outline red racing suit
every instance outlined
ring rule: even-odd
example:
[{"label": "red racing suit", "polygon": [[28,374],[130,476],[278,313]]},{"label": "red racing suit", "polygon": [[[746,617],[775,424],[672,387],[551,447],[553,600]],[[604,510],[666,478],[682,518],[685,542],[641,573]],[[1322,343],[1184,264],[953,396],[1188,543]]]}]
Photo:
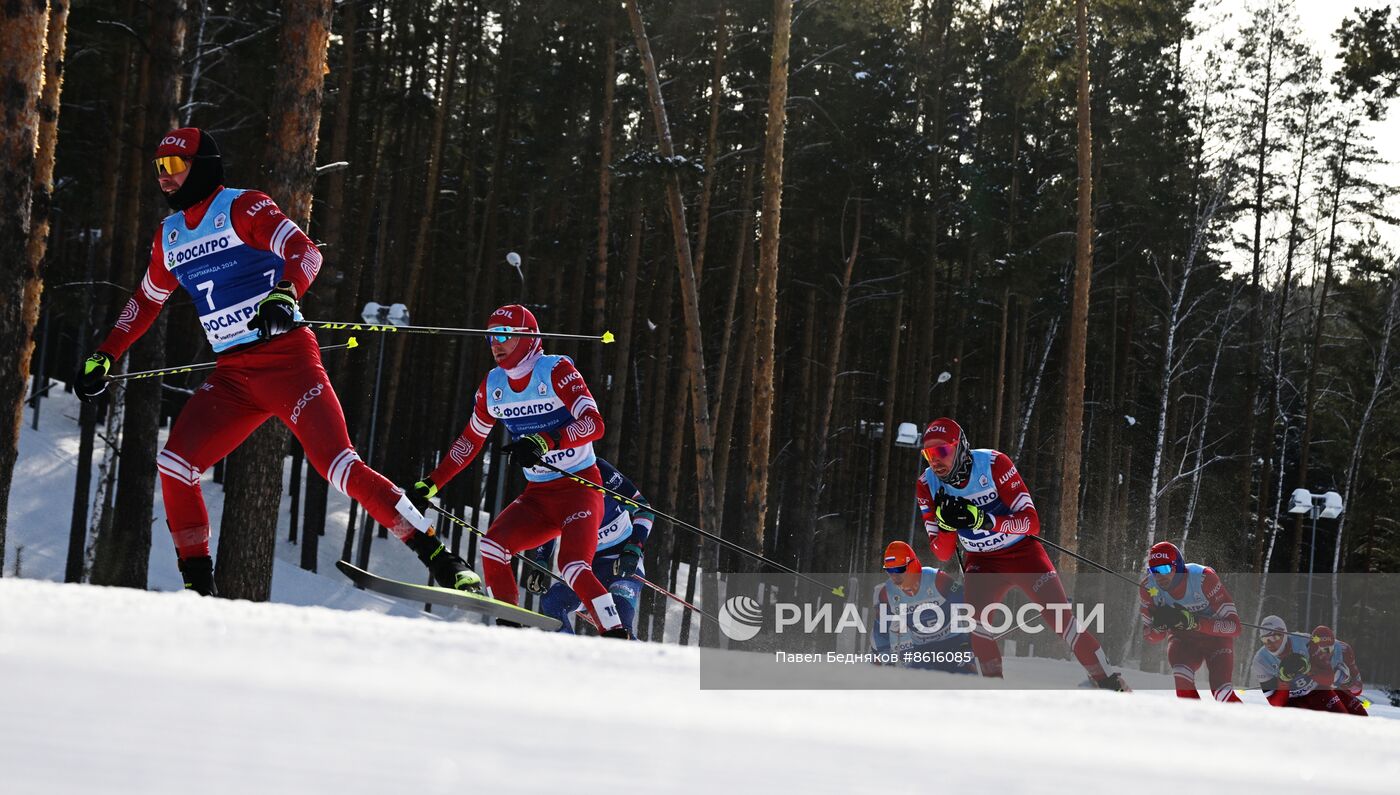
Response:
[{"label": "red racing suit", "polygon": [[[1088,674],[1096,682],[1107,676],[1107,661],[1096,638],[1073,616],[1071,603],[1044,548],[1033,536],[1040,534],[1039,517],[1028,489],[1011,459],[999,450],[972,449],[972,464],[967,482],[959,487],[943,482],[927,467],[916,484],[916,497],[934,554],[942,562],[953,556],[955,544],[961,543],[965,551],[966,599],[976,612],[978,623],[972,638],[972,648],[983,676],[1002,677],[1002,656],[989,618],[1012,588],[1020,589],[1031,601],[1041,606],[1041,620],[1065,641]],[[973,503],[987,514],[983,529],[955,532],[941,530],[936,520],[934,495],[940,490]]]},{"label": "red racing suit", "polygon": [[[517,604],[518,588],[510,563],[511,556],[558,538],[558,565],[563,578],[588,608],[597,625],[606,630],[620,625],[615,603],[591,569],[604,507],[602,494],[536,466],[526,470],[528,482],[524,492],[494,517],[481,544],[482,574],[492,597]],[[594,483],[601,483],[601,476],[594,462],[590,445],[604,434],[604,421],[581,374],[567,357],[548,357],[536,352],[518,366],[519,377],[511,377],[499,367],[485,378],[476,392],[471,416],[463,431],[429,477],[440,489],[474,460],[499,417],[510,427],[516,414],[550,417],[537,432],[548,438],[550,450],[543,459]],[[524,403],[525,409],[514,412],[500,403],[509,391]],[[570,466],[571,450],[587,451],[580,465]]]},{"label": "red racing suit", "polygon": [[[1177,695],[1183,698],[1200,698],[1195,683],[1196,672],[1204,664],[1207,668],[1211,690],[1215,699],[1220,702],[1241,703],[1232,682],[1234,640],[1240,633],[1239,619],[1233,597],[1213,569],[1197,564],[1186,564],[1186,571],[1176,573],[1170,586],[1162,590],[1150,576],[1141,582],[1139,597],[1143,637],[1150,644],[1168,640],[1167,658],[1172,667]],[[1190,611],[1196,626],[1191,629],[1156,630],[1152,624],[1153,607],[1163,605]]]},{"label": "red racing suit", "polygon": [[[209,555],[210,523],[200,487],[201,473],[227,455],[269,417],[277,416],[301,442],[310,464],[336,488],[361,503],[374,519],[392,530],[401,540],[429,526],[396,486],[362,462],[350,442],[341,406],[323,368],[314,335],[305,327],[258,343],[237,345],[222,352],[212,373],[187,401],[157,458],[168,525],[180,559]],[[259,296],[247,293],[249,281],[267,279],[265,295],[278,280],[289,280],[300,297],[318,274],[322,259],[315,245],[265,194],[245,190],[214,218],[205,217],[211,207],[223,207],[230,197],[222,186],[201,202],[168,218],[153,242],[147,273],[99,349],[116,360],[148,329],[175,288],[185,286],[200,311],[218,312],[222,285],[239,284],[239,306],[230,323],[205,323],[210,342],[249,318],[248,308]],[[210,276],[194,291],[181,282],[182,270],[198,263]],[[180,238],[182,229],[203,238],[187,241]],[[219,256],[206,262],[207,251]]]}]

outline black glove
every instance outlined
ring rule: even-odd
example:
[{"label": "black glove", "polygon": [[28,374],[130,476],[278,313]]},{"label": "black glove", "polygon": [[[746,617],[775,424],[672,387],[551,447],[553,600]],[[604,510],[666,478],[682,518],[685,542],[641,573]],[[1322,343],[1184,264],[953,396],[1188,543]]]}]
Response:
[{"label": "black glove", "polygon": [[613,561],[612,570],[613,575],[617,577],[629,577],[636,573],[643,551],[637,544],[626,544],[619,556]]},{"label": "black glove", "polygon": [[438,488],[429,476],[415,483],[409,493],[410,500],[420,512],[425,513],[429,510],[430,504],[429,500],[438,493]]},{"label": "black glove", "polygon": [[523,579],[523,583],[527,591],[539,595],[545,594],[548,590],[552,579],[545,571],[551,566],[547,559],[542,560],[534,559],[542,568],[526,565]]},{"label": "black glove", "polygon": [[1310,660],[1304,655],[1291,654],[1281,658],[1279,665],[1279,677],[1286,681],[1294,679],[1310,672],[1311,667]]},{"label": "black glove", "polygon": [[94,400],[106,392],[108,384],[107,375],[113,360],[108,354],[98,351],[93,354],[84,361],[83,367],[76,380],[75,390],[81,401],[86,402]]},{"label": "black glove", "polygon": [[941,489],[935,500],[935,515],[938,526],[942,530],[954,532],[980,529],[986,520],[986,513],[964,498],[951,495]]},{"label": "black glove", "polygon": [[255,314],[248,324],[249,328],[259,331],[261,337],[265,339],[286,333],[296,328],[297,323],[296,316],[298,307],[293,284],[285,280],[278,283],[276,287],[256,305]]},{"label": "black glove", "polygon": [[531,434],[522,437],[504,446],[503,450],[511,455],[512,461],[525,468],[532,467],[540,463],[542,455],[548,452],[551,448],[549,439],[543,434]]},{"label": "black glove", "polygon": [[1195,617],[1189,610],[1179,606],[1162,604],[1153,606],[1151,620],[1153,629],[1157,631],[1176,630],[1188,631],[1196,628],[1197,624]]}]

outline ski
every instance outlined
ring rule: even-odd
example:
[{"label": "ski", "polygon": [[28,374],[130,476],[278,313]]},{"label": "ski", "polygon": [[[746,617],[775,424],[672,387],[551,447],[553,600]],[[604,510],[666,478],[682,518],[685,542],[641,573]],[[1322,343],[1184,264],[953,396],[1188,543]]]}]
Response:
[{"label": "ski", "polygon": [[408,600],[461,608],[491,617],[515,622],[522,625],[549,631],[560,630],[561,624],[557,619],[479,594],[433,586],[408,583],[383,577],[357,567],[345,561],[336,561],[337,568],[358,586],[386,595]]}]

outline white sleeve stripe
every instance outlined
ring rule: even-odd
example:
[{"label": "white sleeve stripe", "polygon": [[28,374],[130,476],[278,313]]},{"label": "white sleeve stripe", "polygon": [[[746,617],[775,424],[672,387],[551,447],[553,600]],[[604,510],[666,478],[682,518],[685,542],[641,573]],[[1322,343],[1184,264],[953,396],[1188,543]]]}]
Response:
[{"label": "white sleeve stripe", "polygon": [[1029,507],[1033,507],[1033,502],[1029,494],[1023,492],[1014,499],[1010,508],[1013,513],[1019,512]]},{"label": "white sleeve stripe", "polygon": [[484,437],[490,433],[491,427],[479,419],[474,411],[469,422],[469,428],[474,432]]},{"label": "white sleeve stripe", "polygon": [[586,410],[591,408],[597,411],[597,404],[591,397],[584,395],[578,398],[571,407],[571,414],[576,418],[582,417]]},{"label": "white sleeve stripe", "polygon": [[287,239],[297,228],[295,224],[289,219],[284,218],[275,230],[272,236],[270,250],[279,257],[284,257],[283,248]]},{"label": "white sleeve stripe", "polygon": [[152,300],[159,303],[163,303],[170,295],[172,291],[161,289],[152,282],[148,272],[143,278],[141,285],[142,290],[145,295]]}]

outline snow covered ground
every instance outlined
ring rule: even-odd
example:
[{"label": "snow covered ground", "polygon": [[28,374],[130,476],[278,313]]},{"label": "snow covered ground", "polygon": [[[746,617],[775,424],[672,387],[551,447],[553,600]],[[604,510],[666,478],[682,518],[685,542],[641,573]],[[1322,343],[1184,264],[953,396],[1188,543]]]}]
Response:
[{"label": "snow covered ground", "polygon": [[[570,637],[443,620],[344,585],[327,560],[319,576],[295,568],[295,547],[280,547],[272,603],[258,604],[45,581],[61,579],[75,443],[61,400],[45,402],[45,433],[24,435],[10,519],[10,546],[0,587],[0,793],[257,793],[771,791],[1102,792],[1187,787],[1196,792],[1393,792],[1400,777],[1400,722],[1178,700],[1169,692],[919,690],[938,674],[857,666],[812,675],[826,687],[876,682],[908,690],[701,691],[698,649]],[[1059,667],[1068,683],[1083,677],[1077,666],[1059,661],[1007,658],[1007,678],[1053,675]],[[157,532],[152,564],[152,588],[175,589],[173,554]],[[417,562],[387,542],[376,542],[386,561]],[[767,664],[759,655],[731,652],[734,666]],[[12,577],[16,544],[23,546],[23,578]],[[1129,670],[1129,681],[1143,685],[1148,675]]]},{"label": "snow covered ground", "polygon": [[[1400,776],[1400,722],[1201,702],[1183,703],[1163,692],[1124,695],[1094,691],[703,691],[698,688],[698,651],[671,645],[632,643],[280,604],[259,604],[10,578],[0,581],[0,789],[7,793],[368,793],[750,791],[825,792],[934,790],[944,792],[1121,792],[1148,786],[1188,786],[1196,792],[1392,792]],[[860,667],[850,674],[917,682],[932,674]]]}]

